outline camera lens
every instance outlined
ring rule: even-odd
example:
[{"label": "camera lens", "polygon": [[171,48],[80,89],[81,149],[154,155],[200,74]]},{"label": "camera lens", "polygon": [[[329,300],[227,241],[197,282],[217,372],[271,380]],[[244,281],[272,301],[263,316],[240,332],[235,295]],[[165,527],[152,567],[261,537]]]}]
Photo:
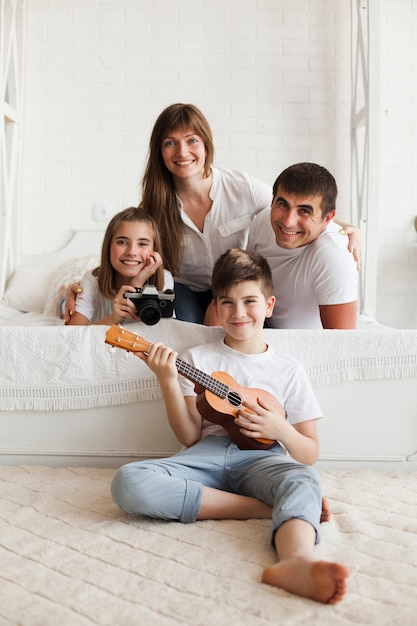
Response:
[{"label": "camera lens", "polygon": [[139,317],[145,324],[150,325],[155,325],[161,319],[161,314],[158,305],[152,302],[146,302],[144,305],[142,301],[142,305],[140,308]]}]

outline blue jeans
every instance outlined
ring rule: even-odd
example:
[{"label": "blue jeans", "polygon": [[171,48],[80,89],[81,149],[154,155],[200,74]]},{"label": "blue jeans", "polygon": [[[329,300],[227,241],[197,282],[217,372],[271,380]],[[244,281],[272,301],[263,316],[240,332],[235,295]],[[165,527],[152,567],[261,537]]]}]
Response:
[{"label": "blue jeans", "polygon": [[125,511],[132,514],[140,514],[160,519],[190,523],[197,520],[204,486],[255,498],[273,506],[271,540],[279,526],[290,519],[297,518],[309,522],[316,531],[316,539],[318,543],[321,508],[321,489],[319,476],[313,467],[297,463],[285,454],[278,443],[267,450],[242,450],[226,436],[208,436],[192,446],[169,458],[141,461],[130,463],[118,469],[112,481],[111,490],[114,501]]},{"label": "blue jeans", "polygon": [[212,293],[210,289],[202,292],[194,292],[187,286],[181,283],[175,282],[175,315],[177,319],[184,321],[202,324],[206,310],[212,299]]}]

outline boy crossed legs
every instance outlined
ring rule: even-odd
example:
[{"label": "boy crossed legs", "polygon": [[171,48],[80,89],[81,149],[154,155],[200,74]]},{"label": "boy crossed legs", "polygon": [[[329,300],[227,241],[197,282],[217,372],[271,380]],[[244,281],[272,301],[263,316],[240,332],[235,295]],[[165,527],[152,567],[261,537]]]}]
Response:
[{"label": "boy crossed legs", "polygon": [[271,315],[275,300],[272,294],[272,279],[267,261],[255,253],[231,250],[218,259],[213,274],[213,296],[217,314],[226,334],[223,340],[193,348],[186,353],[186,361],[204,371],[216,371],[219,364],[248,387],[265,388],[276,396],[278,405],[261,396],[243,400],[233,421],[239,432],[250,440],[264,438],[275,442],[267,450],[241,449],[215,420],[200,413],[197,395],[192,382],[177,375],[177,352],[161,343],[152,344],[147,354],[137,354],[157,375],[165,402],[168,422],[185,449],[170,458],[130,463],[120,468],[112,480],[112,494],[115,501],[126,512],[186,523],[208,519],[271,519],[272,542],[277,551],[278,561],[263,571],[262,581],[298,595],[324,603],[334,604],[343,600],[349,569],[339,563],[316,560],[314,548],[319,539],[319,528],[322,505],[320,479],[313,466],[319,454],[316,420],[320,415],[320,408],[301,364],[273,350],[263,340],[263,321]]}]

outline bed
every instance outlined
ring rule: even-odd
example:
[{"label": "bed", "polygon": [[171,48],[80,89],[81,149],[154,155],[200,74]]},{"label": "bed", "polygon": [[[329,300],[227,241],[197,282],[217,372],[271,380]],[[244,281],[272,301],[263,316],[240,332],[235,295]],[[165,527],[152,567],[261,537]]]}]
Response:
[{"label": "bed", "polygon": [[[8,283],[0,308],[0,464],[34,464],[115,467],[128,460],[170,455],[178,450],[179,446],[166,423],[164,408],[157,380],[140,360],[119,350],[114,354],[104,340],[107,328],[103,326],[66,327],[54,313],[59,285],[78,279],[87,268],[97,265],[102,233],[95,231],[77,232],[68,244],[56,254],[41,258],[24,259]],[[355,466],[403,468],[415,468],[417,456],[417,331],[392,329],[372,325],[353,331],[265,330],[267,342],[304,363],[318,396],[325,418],[319,422],[321,446],[320,464],[326,467],[351,467]],[[209,328],[172,319],[162,319],[156,326],[147,326],[140,322],[129,325],[129,329],[151,341],[161,340],[171,345],[180,353],[192,345],[211,341],[221,336],[221,328]]]},{"label": "bed", "polygon": [[93,230],[74,231],[69,241],[63,248],[53,254],[42,256],[23,256],[18,266],[8,278],[4,292],[0,299],[0,326],[45,326],[64,325],[56,313],[56,305],[58,301],[58,293],[61,286],[79,280],[87,270],[98,265],[103,235],[103,231]]}]

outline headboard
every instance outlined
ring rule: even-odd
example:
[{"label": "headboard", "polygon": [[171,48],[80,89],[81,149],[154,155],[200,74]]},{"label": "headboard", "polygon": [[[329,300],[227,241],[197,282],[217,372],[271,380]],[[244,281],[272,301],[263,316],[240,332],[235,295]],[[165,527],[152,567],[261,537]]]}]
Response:
[{"label": "headboard", "polygon": [[99,264],[100,255],[103,237],[103,231],[95,230],[82,230],[74,232],[69,241],[59,250],[49,255],[22,256],[19,264],[7,282],[4,294],[0,300],[2,307],[1,317],[13,320],[17,319],[14,311],[24,313],[40,313],[50,317],[56,315],[56,303],[60,286],[64,284],[69,284],[80,279],[86,271]]},{"label": "headboard", "polygon": [[56,268],[64,262],[76,258],[91,255],[99,255],[100,253],[104,234],[104,230],[77,230],[72,233],[69,241],[59,250],[50,254],[46,255],[22,256],[18,267],[26,266]]}]

